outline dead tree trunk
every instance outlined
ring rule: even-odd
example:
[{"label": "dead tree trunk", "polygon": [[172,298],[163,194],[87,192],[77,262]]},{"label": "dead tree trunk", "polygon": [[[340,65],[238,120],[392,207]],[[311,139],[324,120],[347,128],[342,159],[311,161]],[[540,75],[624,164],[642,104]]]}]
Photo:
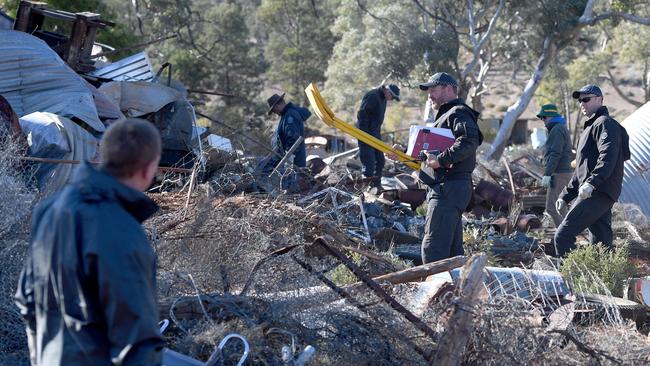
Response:
[{"label": "dead tree trunk", "polygon": [[473,309],[478,300],[478,296],[483,286],[483,270],[487,262],[487,257],[483,254],[479,254],[471,257],[467,264],[462,268],[460,287],[460,295],[455,305],[455,309],[439,342],[435,365],[445,366],[460,365],[464,350],[474,328],[473,319],[474,316]]},{"label": "dead tree trunk", "polygon": [[544,40],[542,53],[539,59],[535,70],[531,76],[523,92],[517,101],[509,107],[503,119],[491,148],[486,157],[489,160],[498,160],[506,146],[517,118],[522,114],[528,105],[540,83],[545,73],[547,66],[554,57],[557,51],[553,36],[547,36]]}]

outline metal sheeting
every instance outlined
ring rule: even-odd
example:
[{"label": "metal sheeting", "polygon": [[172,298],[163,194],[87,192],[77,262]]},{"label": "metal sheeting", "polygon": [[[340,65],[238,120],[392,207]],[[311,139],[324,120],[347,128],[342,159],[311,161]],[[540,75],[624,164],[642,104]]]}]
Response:
[{"label": "metal sheeting", "polygon": [[85,81],[78,75],[43,41],[26,33],[14,31],[0,31],[0,92],[9,102],[19,117],[35,112],[48,112],[69,118],[76,117],[83,121],[98,132],[103,132],[105,127],[98,117],[92,94],[85,85]]},{"label": "metal sheeting", "polygon": [[632,114],[622,122],[629,136],[629,143],[631,154],[631,159],[625,162],[622,192],[619,200],[620,202],[633,203],[639,205],[641,209],[646,216],[650,216],[650,110],[650,102],[648,102]]},{"label": "metal sheeting", "polygon": [[145,52],[140,52],[106,66],[91,73],[89,75],[117,81],[151,81],[153,78],[152,67],[148,57]]}]

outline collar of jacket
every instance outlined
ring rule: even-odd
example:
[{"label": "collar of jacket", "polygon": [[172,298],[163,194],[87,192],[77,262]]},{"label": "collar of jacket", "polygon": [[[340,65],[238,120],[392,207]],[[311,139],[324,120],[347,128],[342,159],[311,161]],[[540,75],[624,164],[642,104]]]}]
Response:
[{"label": "collar of jacket", "polygon": [[158,210],[158,206],[148,197],[143,193],[125,185],[112,176],[93,167],[88,163],[84,161],[76,170],[72,179],[71,183],[77,187],[84,200],[95,201],[115,200],[140,223],[147,219]]},{"label": "collar of jacket", "polygon": [[558,117],[554,117],[549,120],[545,122],[545,126],[549,132],[554,126],[556,126],[557,125],[566,123],[566,122],[565,118],[561,116],[556,116]]},{"label": "collar of jacket", "polygon": [[584,128],[588,127],[589,126],[594,123],[596,119],[602,116],[606,116],[609,117],[609,113],[607,108],[606,106],[602,106],[595,112],[594,116],[587,120],[584,124]]},{"label": "collar of jacket", "polygon": [[281,115],[284,115],[289,108],[292,107],[292,102],[287,102],[285,105],[285,106],[281,112]]},{"label": "collar of jacket", "polygon": [[456,98],[445,103],[440,107],[437,114],[436,115],[436,119],[443,115],[447,112],[453,107],[459,105],[463,105],[466,107],[474,114],[475,118],[477,118],[479,114],[478,112],[474,110],[470,107],[465,104],[463,99],[459,98]]}]

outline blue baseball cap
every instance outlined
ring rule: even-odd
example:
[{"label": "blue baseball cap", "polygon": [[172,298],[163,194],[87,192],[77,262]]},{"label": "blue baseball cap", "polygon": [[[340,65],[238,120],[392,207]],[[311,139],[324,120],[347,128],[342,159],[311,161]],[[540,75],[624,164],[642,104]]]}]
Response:
[{"label": "blue baseball cap", "polygon": [[431,76],[426,83],[419,84],[419,88],[426,91],[431,87],[439,85],[449,85],[453,86],[458,87],[458,82],[449,74],[445,72],[438,72]]},{"label": "blue baseball cap", "polygon": [[572,97],[577,100],[580,96],[580,94],[592,94],[601,98],[603,95],[601,90],[598,86],[591,84],[584,86],[578,90],[574,91],[573,90]]}]

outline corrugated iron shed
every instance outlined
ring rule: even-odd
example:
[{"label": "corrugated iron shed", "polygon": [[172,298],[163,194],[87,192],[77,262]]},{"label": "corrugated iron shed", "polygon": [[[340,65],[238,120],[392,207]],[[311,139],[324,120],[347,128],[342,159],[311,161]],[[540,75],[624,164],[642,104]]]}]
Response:
[{"label": "corrugated iron shed", "polygon": [[98,132],[103,132],[106,128],[99,118],[91,92],[86,85],[84,80],[77,74],[43,41],[24,32],[0,30],[0,93],[7,99],[18,116],[21,117],[34,112],[50,112],[68,118],[77,117]]},{"label": "corrugated iron shed", "polygon": [[650,102],[648,102],[625,119],[622,123],[626,130],[629,136],[629,142],[631,153],[631,159],[625,163],[623,185],[622,193],[619,202],[634,203],[638,205],[646,216],[650,216],[650,111]]}]

